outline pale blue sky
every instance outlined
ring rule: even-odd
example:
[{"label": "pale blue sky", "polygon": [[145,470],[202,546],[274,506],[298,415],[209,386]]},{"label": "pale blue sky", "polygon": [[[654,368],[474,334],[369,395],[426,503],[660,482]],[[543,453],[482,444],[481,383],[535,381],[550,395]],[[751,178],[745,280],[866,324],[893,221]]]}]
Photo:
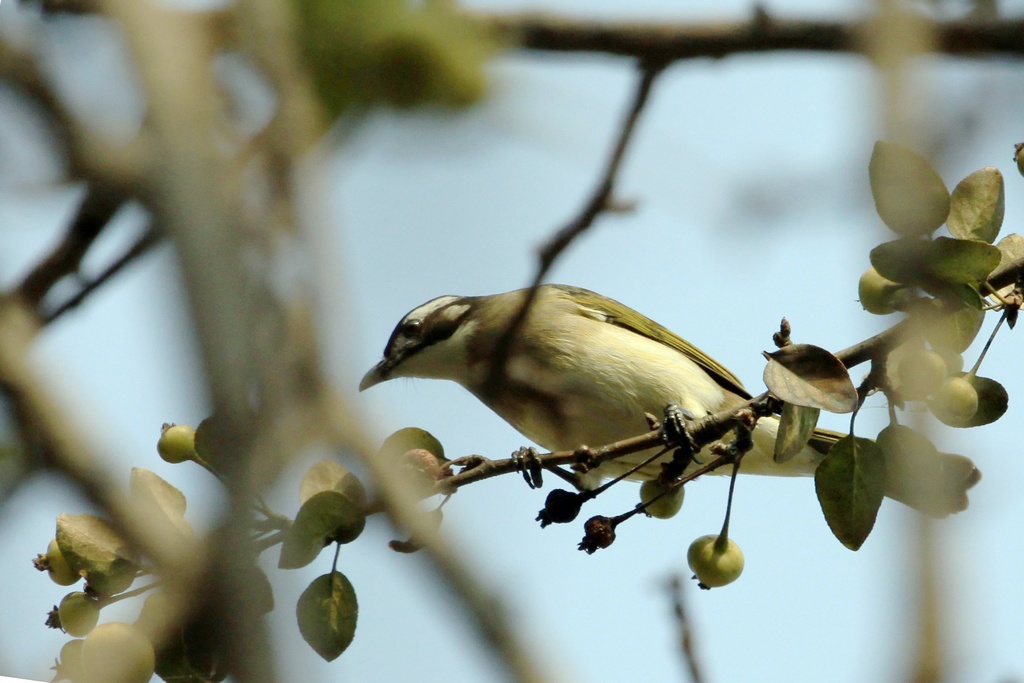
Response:
[{"label": "pale blue sky", "polygon": [[[861,311],[855,286],[872,245],[889,237],[872,211],[865,167],[878,129],[873,72],[863,60],[843,56],[759,55],[676,65],[659,81],[622,172],[619,197],[638,201],[636,214],[604,218],[559,261],[550,279],[598,290],[644,312],[705,349],[757,391],[771,333],[785,314],[797,339],[837,350],[868,336],[887,322]],[[409,424],[430,429],[450,453],[504,457],[525,440],[453,383],[399,380],[356,395],[357,378],[376,361],[393,326],[406,311],[438,294],[491,294],[525,285],[533,269],[533,248],[577,210],[593,183],[633,86],[628,62],[604,57],[509,54],[491,63],[492,99],[464,115],[382,113],[370,119],[322,171],[331,197],[313,250],[332,284],[321,303],[326,355],[332,378],[373,421],[378,435]],[[731,532],[746,554],[746,571],[734,585],[709,592],[687,591],[698,645],[710,681],[862,682],[904,680],[915,638],[910,536],[914,520],[905,508],[886,501],[871,539],[855,554],[835,542],[821,515],[810,479],[739,481]],[[445,531],[497,592],[542,657],[567,681],[683,680],[663,579],[685,571],[685,550],[693,538],[718,531],[725,502],[725,479],[696,481],[678,518],[627,523],[613,547],[589,557],[574,549],[582,533],[578,524],[540,530],[532,520],[545,496],[509,476],[462,490],[446,508]],[[131,464],[151,468],[190,494],[190,518],[201,524],[214,487],[196,467],[164,465],[153,449],[162,421],[197,422],[206,410],[170,249],[164,246],[40,339],[39,363],[67,403],[82,411],[101,455],[127,479]],[[968,511],[942,523],[941,577],[950,681],[970,683],[1024,678],[1024,590],[1021,586],[1024,467],[1016,452],[1023,386],[1019,339],[1010,333],[999,337],[985,365],[1011,393],[1010,411],[1000,423],[968,433],[935,432],[942,449],[970,454],[984,473]],[[303,572],[268,571],[278,592],[274,619],[283,681],[503,681],[419,556],[395,555],[385,547],[393,533],[375,519],[364,537],[343,549],[340,564],[360,594],[360,622],[353,647],[333,664],[322,663],[298,638],[292,607],[305,582],[330,568],[328,555]],[[921,70],[932,90],[928,124],[951,138],[955,151],[939,165],[948,185],[981,166],[998,166],[1008,180],[1005,232],[1021,230],[1024,184],[1010,160],[1024,90],[1018,64],[928,59]],[[85,510],[83,502],[50,478],[36,478],[2,510],[0,573],[9,591],[0,618],[0,674],[41,679],[65,637],[45,630],[41,620],[65,591],[31,570],[30,558],[46,548],[58,512]],[[9,283],[59,233],[75,195],[44,186],[52,178],[31,147],[12,164],[13,133],[0,132],[0,282]],[[746,4],[649,2],[565,2],[531,6],[615,16],[674,18],[746,16]],[[857,14],[861,4],[793,2],[770,4],[767,9],[789,15]],[[624,485],[584,512],[615,514],[633,505],[636,487]],[[295,509],[300,464],[275,494],[277,508]],[[108,80],[85,95],[132,105],[131,92]],[[857,422],[866,435],[886,419],[877,402]],[[113,58],[79,36],[82,62]],[[108,248],[131,233],[134,218],[129,215]],[[3,3],[0,22],[12,20],[10,3]],[[475,6],[527,7],[510,1]]]}]

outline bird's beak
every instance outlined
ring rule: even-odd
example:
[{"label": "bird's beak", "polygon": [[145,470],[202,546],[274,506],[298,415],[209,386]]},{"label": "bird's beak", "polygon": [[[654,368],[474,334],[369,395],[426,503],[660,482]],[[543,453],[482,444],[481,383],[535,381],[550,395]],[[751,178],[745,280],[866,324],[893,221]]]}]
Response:
[{"label": "bird's beak", "polygon": [[359,384],[359,390],[363,391],[373,386],[383,382],[389,379],[388,374],[387,359],[383,359],[366,373]]}]

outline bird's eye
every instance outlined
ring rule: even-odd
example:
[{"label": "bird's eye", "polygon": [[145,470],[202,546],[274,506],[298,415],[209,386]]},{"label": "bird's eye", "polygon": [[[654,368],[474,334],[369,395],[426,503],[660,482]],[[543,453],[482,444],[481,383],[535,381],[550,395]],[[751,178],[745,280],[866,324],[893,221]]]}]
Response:
[{"label": "bird's eye", "polygon": [[422,325],[420,320],[411,320],[404,323],[403,324],[400,331],[402,336],[409,338],[410,337],[415,337],[419,336]]}]

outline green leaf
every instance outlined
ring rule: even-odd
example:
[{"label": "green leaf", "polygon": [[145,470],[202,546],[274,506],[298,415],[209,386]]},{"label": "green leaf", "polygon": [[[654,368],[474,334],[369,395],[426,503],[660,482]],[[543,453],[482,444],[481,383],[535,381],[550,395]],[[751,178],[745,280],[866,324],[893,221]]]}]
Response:
[{"label": "green leaf", "polygon": [[940,421],[949,426],[959,428],[967,428],[985,425],[994,422],[1004,415],[1008,407],[1008,393],[1000,383],[992,379],[979,376],[971,376],[959,373],[969,381],[978,393],[978,409],[970,418],[962,419],[933,408],[933,413]]},{"label": "green leaf", "polygon": [[[1014,232],[1003,237],[996,246],[1000,252],[1000,263],[996,270],[1001,271],[1012,263],[1024,257],[1024,237]],[[1005,297],[1016,287],[1016,283],[1012,283],[999,290],[999,294]],[[1024,154],[1020,156],[1024,159]]]},{"label": "green leaf", "polygon": [[936,517],[947,517],[951,512],[966,508],[964,477],[952,476],[947,469],[951,467],[973,469],[973,465],[965,458],[939,453],[928,438],[908,427],[893,424],[880,431],[876,442],[885,460],[885,492],[887,496],[912,505],[917,510]]},{"label": "green leaf", "polygon": [[927,273],[940,280],[956,283],[975,284],[984,281],[1000,261],[999,249],[989,244],[969,240],[940,237],[927,243],[926,261],[924,265]]},{"label": "green leaf", "polygon": [[85,514],[74,515],[65,513],[57,516],[56,539],[60,550],[72,570],[85,576],[89,589],[102,596],[110,596],[127,590],[133,582],[138,568],[137,554],[116,534],[106,521],[97,516]]},{"label": "green leaf", "polygon": [[278,565],[283,569],[292,569],[305,566],[312,562],[326,545],[332,542],[347,543],[358,537],[365,526],[365,513],[363,507],[344,494],[336,491],[323,491],[310,497],[300,508],[293,523],[286,532]]},{"label": "green leaf", "polygon": [[1016,233],[1012,233],[1003,237],[996,246],[999,250],[1001,255],[1000,266],[1005,265],[1024,257],[1024,237]]},{"label": "green leaf", "polygon": [[820,414],[820,409],[794,405],[787,403],[783,405],[774,451],[774,462],[779,463],[787,462],[804,448],[813,434]]},{"label": "green leaf", "polygon": [[847,370],[840,360],[825,349],[807,344],[797,344],[787,346],[775,352],[764,354],[769,361],[763,375],[766,386],[780,399],[786,403],[820,409],[836,413],[850,413],[856,408],[858,401],[857,393]]},{"label": "green leaf", "polygon": [[876,209],[883,222],[891,229],[902,236],[911,237],[930,234],[945,222],[950,208],[950,197],[947,188],[939,175],[921,154],[895,143],[876,141],[869,166],[869,178]]},{"label": "green leaf", "polygon": [[350,582],[342,573],[335,571],[331,573],[320,576],[309,585],[299,598],[296,609],[296,613],[300,632],[305,641],[326,661],[332,661],[348,648],[354,637],[358,613],[358,606],[355,592]]},{"label": "green leaf", "polygon": [[975,284],[985,280],[988,275],[999,263],[1000,253],[996,247],[976,241],[940,237],[933,240],[910,239],[906,238],[884,243],[873,248],[870,253],[871,263],[882,276],[895,282],[911,285],[927,285],[931,279],[948,283]]},{"label": "green leaf", "polygon": [[952,194],[947,226],[953,236],[962,239],[978,240],[991,244],[998,235],[1002,225],[1005,211],[1005,191],[1003,178],[999,170],[993,167],[985,167],[967,176],[957,185]]},{"label": "green leaf", "polygon": [[871,440],[847,435],[835,443],[815,471],[815,486],[820,505],[830,528],[843,545],[852,550],[859,549],[872,530],[883,495],[885,483],[885,462],[879,447]]},{"label": "green leaf", "polygon": [[925,264],[927,258],[928,242],[924,240],[904,238],[883,243],[873,248],[869,255],[871,264],[881,276],[891,281],[908,285],[919,285],[927,279]]},{"label": "green leaf", "polygon": [[336,491],[345,495],[361,506],[365,506],[367,499],[366,491],[360,480],[336,461],[324,459],[316,463],[306,472],[300,485],[300,503],[304,503],[315,494],[325,491]]}]

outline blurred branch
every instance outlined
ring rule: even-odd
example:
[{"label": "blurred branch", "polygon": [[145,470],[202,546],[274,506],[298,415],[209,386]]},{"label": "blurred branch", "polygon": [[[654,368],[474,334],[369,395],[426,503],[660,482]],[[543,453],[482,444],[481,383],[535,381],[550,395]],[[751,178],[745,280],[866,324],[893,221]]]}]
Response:
[{"label": "blurred branch", "polygon": [[612,207],[615,182],[623,159],[634,132],[641,113],[646,105],[655,80],[663,71],[666,65],[663,61],[645,60],[639,65],[640,75],[630,108],[619,130],[617,138],[600,179],[587,201],[578,214],[557,232],[538,252],[539,263],[531,286],[510,325],[495,347],[494,357],[491,363],[485,395],[494,393],[503,380],[506,366],[513,343],[524,323],[536,297],[538,289],[555,261],[576,238],[592,226],[599,216]]},{"label": "blurred branch", "polygon": [[149,229],[120,257],[93,279],[83,285],[75,294],[52,310],[45,313],[41,318],[44,325],[50,324],[62,315],[78,306],[93,292],[130,264],[146,253],[160,241],[161,235],[155,229]]},{"label": "blurred branch", "polygon": [[8,397],[15,411],[26,448],[41,456],[42,464],[64,475],[78,486],[86,497],[109,515],[112,526],[123,538],[150,558],[157,566],[188,575],[187,569],[194,559],[185,547],[176,547],[162,540],[163,536],[146,517],[138,514],[113,482],[113,477],[93,457],[83,438],[81,429],[65,416],[43,381],[33,369],[28,350],[37,330],[34,318],[26,307],[15,299],[0,299],[0,390]]},{"label": "blurred branch", "polygon": [[[513,42],[526,49],[559,52],[592,52],[668,62],[697,58],[719,58],[732,55],[778,51],[865,53],[877,25],[873,19],[849,21],[811,21],[773,18],[762,10],[746,21],[686,24],[593,21],[536,13],[512,14],[471,14],[505,40]],[[1024,57],[1024,19],[994,20],[940,20],[914,15],[915,20],[927,24],[935,37],[935,53],[964,57]]]},{"label": "blurred branch", "polygon": [[358,419],[342,399],[328,389],[324,393],[321,403],[321,423],[327,427],[332,442],[357,456],[374,481],[380,501],[393,522],[410,533],[428,558],[440,581],[451,590],[452,594],[464,609],[483,640],[493,649],[505,667],[509,679],[521,683],[543,683],[554,680],[541,666],[530,647],[522,639],[499,596],[488,589],[423,512],[408,480],[396,474],[383,458],[377,457],[376,451],[367,438]]},{"label": "blurred branch", "polygon": [[694,630],[686,611],[685,600],[685,587],[684,582],[680,576],[676,575],[669,580],[668,587],[671,595],[673,614],[675,618],[679,639],[679,649],[688,672],[692,683],[704,683],[705,679],[693,643],[693,634]]},{"label": "blurred branch", "polygon": [[125,200],[122,194],[109,188],[98,186],[90,186],[72,222],[60,243],[39,263],[27,274],[13,292],[27,305],[36,310],[54,285],[66,276],[77,274],[82,260],[94,241],[108,224]]},{"label": "blurred branch", "polygon": [[62,99],[55,93],[39,66],[33,54],[20,48],[0,35],[0,82],[7,84],[26,97],[42,110],[61,151],[65,155],[69,174],[73,179],[83,178],[114,189],[120,188],[127,197],[137,185],[139,180],[139,162],[148,141],[145,130],[128,144],[116,146],[79,123]]},{"label": "blurred branch", "polygon": [[942,565],[938,548],[934,520],[921,515],[912,520],[915,528],[907,532],[915,537],[909,543],[915,546],[911,563],[916,573],[914,586],[917,592],[918,608],[917,640],[914,666],[907,683],[940,683],[945,680],[943,654],[946,650],[942,635],[943,616],[941,607],[937,571]]}]

